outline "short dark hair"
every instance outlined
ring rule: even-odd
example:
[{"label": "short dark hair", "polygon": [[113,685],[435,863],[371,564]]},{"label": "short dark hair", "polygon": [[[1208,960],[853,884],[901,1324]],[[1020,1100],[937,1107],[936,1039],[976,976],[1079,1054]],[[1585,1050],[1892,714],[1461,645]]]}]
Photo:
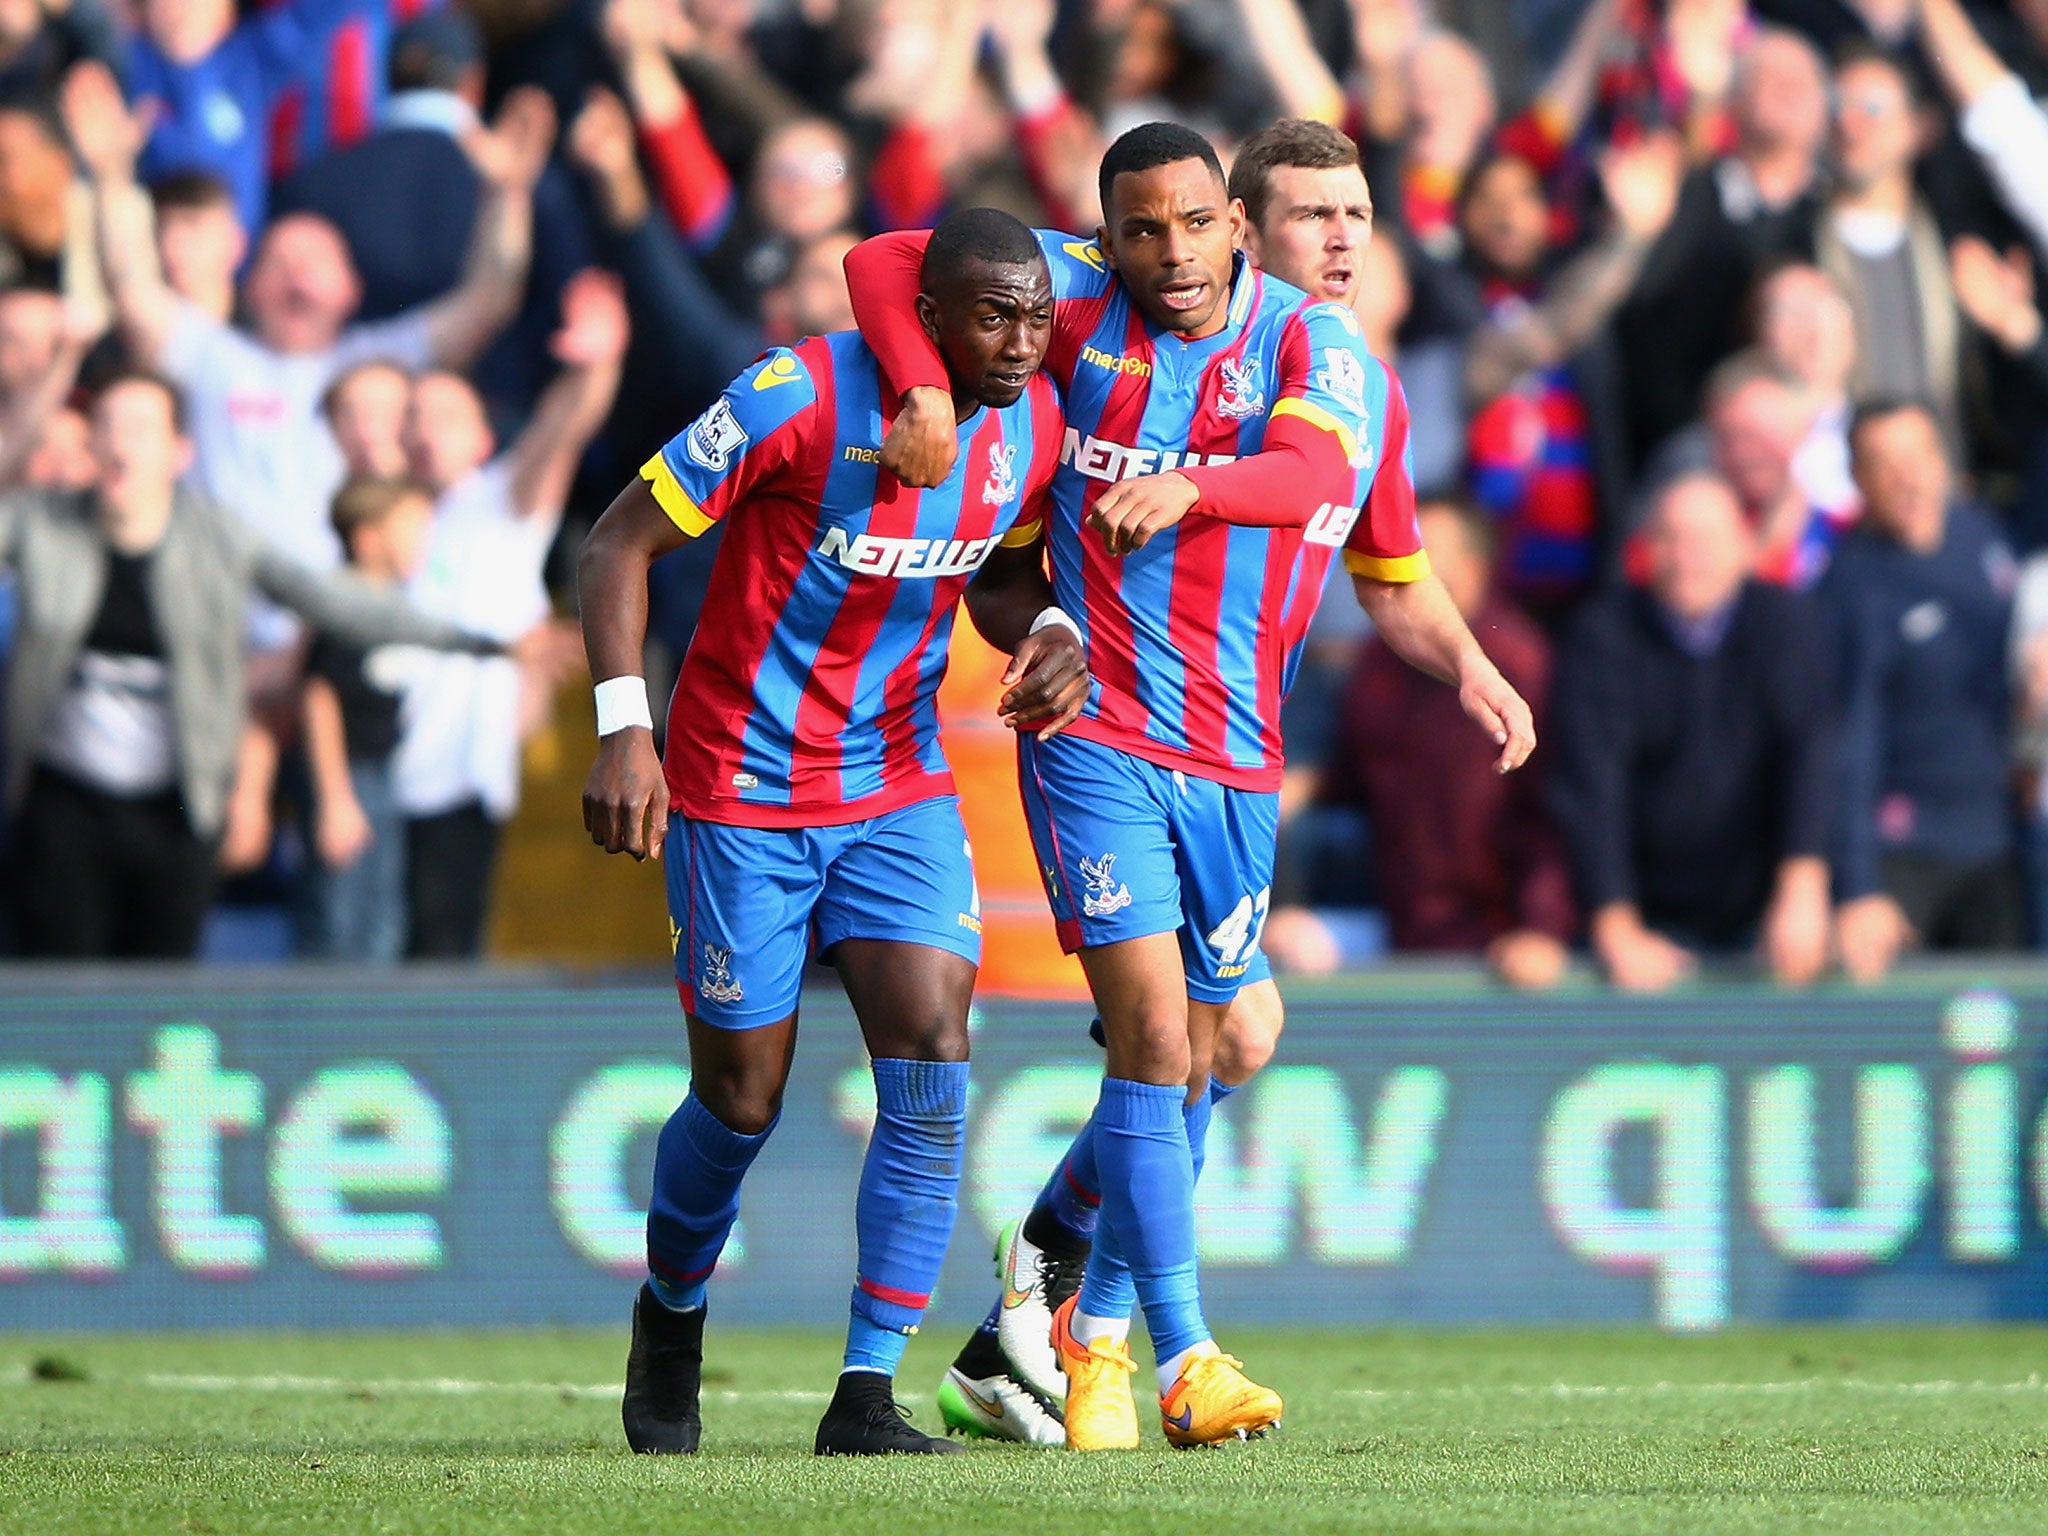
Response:
[{"label": "short dark hair", "polygon": [[485,62],[484,40],[477,24],[461,7],[452,5],[421,14],[397,29],[390,42],[386,74],[392,92],[422,89],[458,90],[472,71],[480,70]]},{"label": "short dark hair", "polygon": [[1892,72],[1900,81],[1909,112],[1916,110],[1928,96],[1922,77],[1903,59],[1889,52],[1872,38],[1851,38],[1837,49],[1833,61],[1833,75],[1837,78],[1851,66],[1878,65]]},{"label": "short dark hair", "polygon": [[171,173],[152,184],[149,194],[158,217],[169,211],[197,211],[214,208],[224,208],[235,212],[234,193],[222,179],[205,170],[189,169]]},{"label": "short dark hair", "polygon": [[340,397],[355,380],[367,374],[380,372],[393,374],[410,387],[413,373],[403,364],[389,357],[378,356],[355,362],[334,378],[320,398],[319,408],[322,418],[332,423]]},{"label": "short dark hair", "polygon": [[356,531],[377,524],[408,500],[431,499],[430,493],[420,486],[401,477],[351,476],[336,492],[330,505],[330,520],[336,534],[347,546]]},{"label": "short dark hair", "polygon": [[949,214],[932,230],[921,265],[920,285],[929,294],[958,281],[972,265],[1025,266],[1043,262],[1043,254],[1031,229],[1013,215],[991,207],[970,207]]},{"label": "short dark hair", "polygon": [[1105,220],[1108,216],[1114,180],[1121,174],[1140,172],[1193,159],[1203,162],[1221,187],[1227,182],[1214,146],[1199,133],[1180,124],[1162,121],[1140,124],[1121,135],[1105,152],[1099,171],[1098,189]]},{"label": "short dark hair", "polygon": [[93,394],[92,403],[95,407],[116,388],[131,385],[140,385],[158,390],[169,404],[174,429],[181,437],[187,433],[187,416],[185,396],[177,384],[161,372],[137,366],[124,366],[111,371],[99,381]]},{"label": "short dark hair", "polygon": [[1252,134],[1239,148],[1230,171],[1228,189],[1231,195],[1244,204],[1250,224],[1260,226],[1272,198],[1272,172],[1283,168],[1328,169],[1361,165],[1358,147],[1350,137],[1329,124],[1306,118],[1283,118]]},{"label": "short dark hair", "polygon": [[1852,412],[1845,435],[1852,451],[1864,430],[1873,422],[1909,412],[1921,414],[1940,432],[1941,417],[1932,400],[1924,396],[1911,394],[1898,394],[1872,397],[1857,403]]},{"label": "short dark hair", "polygon": [[1496,563],[1500,542],[1500,531],[1497,519],[1469,496],[1458,492],[1418,496],[1416,511],[1418,518],[1425,512],[1443,512],[1455,520],[1476,557],[1490,568]]}]

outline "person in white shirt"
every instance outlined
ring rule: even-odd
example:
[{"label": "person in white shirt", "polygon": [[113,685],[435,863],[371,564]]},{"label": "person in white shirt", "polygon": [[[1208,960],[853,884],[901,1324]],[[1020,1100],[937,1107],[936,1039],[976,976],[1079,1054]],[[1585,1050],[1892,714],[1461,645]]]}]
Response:
[{"label": "person in white shirt", "polygon": [[[425,565],[407,592],[423,611],[509,643],[548,623],[551,610],[542,575],[582,452],[611,409],[630,330],[621,287],[611,275],[590,269],[570,281],[563,295],[563,324],[552,345],[564,369],[543,393],[529,425],[500,455],[480,398],[464,378],[445,372],[425,372],[415,383],[406,428],[413,475],[438,497]],[[521,666],[506,658],[421,656],[407,679],[393,772],[398,805],[408,820],[408,958],[463,958],[480,952],[500,828],[517,806],[522,716],[538,713],[523,702]],[[577,651],[540,645],[524,657],[539,674],[541,703]]]},{"label": "person in white shirt", "polygon": [[319,407],[333,381],[358,362],[384,357],[410,368],[463,368],[473,361],[517,311],[531,253],[531,192],[553,144],[556,121],[544,92],[514,91],[491,128],[475,130],[465,142],[489,189],[462,284],[443,298],[375,325],[350,326],[361,291],[345,242],[329,222],[311,215],[287,215],[262,232],[242,290],[251,329],[239,329],[173,292],[156,264],[152,241],[133,239],[135,162],[146,136],[145,124],[126,106],[110,73],[90,63],[74,70],[63,93],[66,123],[93,182],[100,224],[100,253],[119,326],[137,359],[177,381],[189,398],[198,481],[213,497],[300,560],[331,567],[341,555],[326,512],[344,472],[343,460]]}]

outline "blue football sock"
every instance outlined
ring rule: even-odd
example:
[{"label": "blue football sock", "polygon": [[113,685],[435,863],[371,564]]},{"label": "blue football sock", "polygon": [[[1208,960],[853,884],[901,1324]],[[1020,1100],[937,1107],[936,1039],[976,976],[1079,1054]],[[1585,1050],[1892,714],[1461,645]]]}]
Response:
[{"label": "blue football sock", "polygon": [[738,1212],[740,1187],[745,1175],[775,1127],[773,1123],[757,1135],[741,1135],[720,1122],[691,1092],[667,1121],[658,1139],[647,1230],[650,1285],[659,1300],[676,1311],[703,1306],[706,1286]]},{"label": "blue football sock", "polygon": [[1002,1309],[1000,1297],[992,1306],[977,1330],[977,1335],[993,1338],[998,1337]]},{"label": "blue football sock", "polygon": [[1165,1358],[1211,1337],[1201,1314],[1195,1243],[1192,1167],[1184,1115],[1185,1088],[1106,1077],[1096,1112],[1096,1149],[1103,1199],[1103,1228],[1093,1249],[1077,1309],[1091,1316],[1123,1316],[1107,1249],[1123,1256],[1156,1353]]},{"label": "blue football sock", "polygon": [[[1103,1313],[1080,1307],[1091,1316],[1127,1316],[1136,1301],[1136,1293],[1122,1247],[1113,1230],[1105,1225],[1097,1232],[1088,1275],[1096,1299],[1112,1309]],[[1211,1077],[1208,1091],[1191,1104],[1183,1104],[1183,1118],[1189,1143],[1193,1181],[1198,1184],[1206,1159],[1206,1139],[1215,1103],[1238,1090]]]},{"label": "blue football sock", "polygon": [[856,1213],[859,1265],[843,1369],[892,1375],[937,1283],[956,1216],[962,1158],[969,1065],[884,1058],[872,1062],[877,1094],[877,1117],[863,1168]]},{"label": "blue football sock", "polygon": [[1040,1194],[1031,1215],[1035,1218],[1043,1214],[1082,1243],[1092,1240],[1097,1230],[1100,1206],[1100,1180],[1096,1163],[1094,1122],[1092,1116],[1077,1135]]},{"label": "blue football sock", "polygon": [[1185,1121],[1189,1143],[1194,1181],[1199,1184],[1206,1159],[1206,1142],[1215,1105],[1239,1090],[1236,1086],[1226,1085],[1211,1076],[1206,1092],[1185,1108]]}]

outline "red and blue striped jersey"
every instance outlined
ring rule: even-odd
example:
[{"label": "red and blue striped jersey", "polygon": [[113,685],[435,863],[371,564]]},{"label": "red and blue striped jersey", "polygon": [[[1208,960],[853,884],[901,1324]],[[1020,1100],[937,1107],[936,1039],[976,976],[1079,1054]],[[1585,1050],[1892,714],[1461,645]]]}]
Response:
[{"label": "red and blue striped jersey", "polygon": [[[1332,558],[1341,547],[1352,570],[1394,582],[1427,574],[1415,516],[1405,397],[1390,370],[1369,352],[1348,309],[1310,297],[1238,258],[1223,330],[1191,342],[1154,327],[1135,306],[1094,241],[1039,231],[1055,288],[1054,325],[1044,369],[1060,385],[1066,421],[1047,537],[1057,601],[1083,628],[1093,681],[1086,710],[1069,731],[1153,762],[1248,790],[1277,789],[1284,764],[1279,707],[1292,682]],[[890,373],[905,386],[932,383],[936,353],[903,325],[925,236],[905,232],[870,240],[871,260],[848,259],[856,311]],[[1114,556],[1084,522],[1098,495],[1119,480],[1177,469],[1197,484],[1201,500],[1178,525],[1129,555]]]},{"label": "red and blue striped jersey", "polygon": [[665,765],[672,809],[702,820],[756,827],[826,826],[866,819],[953,790],[940,742],[936,699],[955,613],[968,580],[997,547],[1025,547],[1040,540],[1062,423],[1053,390],[1041,375],[1011,408],[982,408],[959,426],[959,454],[950,478],[933,490],[907,489],[879,465],[879,448],[899,403],[858,334],[848,331],[772,350],[747,369],[703,416],[671,440],[640,472],[671,519],[693,537],[726,522],[701,618],[670,703]]}]

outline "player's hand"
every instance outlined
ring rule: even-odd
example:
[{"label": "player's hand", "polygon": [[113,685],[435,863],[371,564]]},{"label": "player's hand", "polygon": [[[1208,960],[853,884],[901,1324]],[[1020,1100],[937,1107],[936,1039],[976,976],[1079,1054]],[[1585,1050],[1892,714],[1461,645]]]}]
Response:
[{"label": "player's hand", "polygon": [[650,730],[632,725],[601,738],[597,758],[587,781],[583,797],[584,823],[593,841],[610,853],[627,852],[637,860],[660,857],[667,830],[668,790]]},{"label": "player's hand", "polygon": [[1496,773],[1505,774],[1523,766],[1537,745],[1530,706],[1483,655],[1468,667],[1459,689],[1460,704],[1467,715],[1485,731],[1502,752],[1493,767]]},{"label": "player's hand", "polygon": [[1195,505],[1200,495],[1195,484],[1176,471],[1115,482],[1095,502],[1086,520],[1101,533],[1112,555],[1123,555],[1142,548],[1154,535],[1178,524]]},{"label": "player's hand", "polygon": [[1844,969],[1851,979],[1864,985],[1881,980],[1907,946],[1917,938],[1913,927],[1896,901],[1889,894],[1879,893],[1845,902],[1835,917],[1836,939]]},{"label": "player's hand", "polygon": [[1029,636],[1019,645],[1002,679],[1007,690],[998,703],[999,720],[1013,730],[1034,732],[1040,741],[1051,739],[1078,717],[1087,698],[1090,684],[1082,644],[1064,625],[1050,625]]},{"label": "player's hand", "polygon": [[907,487],[929,489],[941,485],[953,469],[958,450],[956,413],[952,397],[945,391],[929,387],[916,387],[905,392],[899,411],[881,447],[880,464]]}]

